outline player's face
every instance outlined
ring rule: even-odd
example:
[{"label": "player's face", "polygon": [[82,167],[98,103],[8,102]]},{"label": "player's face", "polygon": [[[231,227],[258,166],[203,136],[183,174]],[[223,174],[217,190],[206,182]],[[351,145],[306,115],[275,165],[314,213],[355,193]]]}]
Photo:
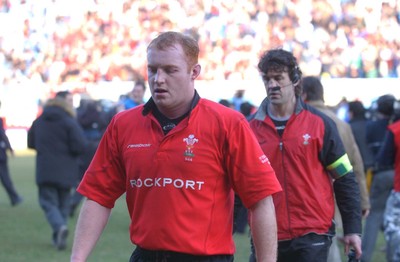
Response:
[{"label": "player's face", "polygon": [[200,72],[200,67],[198,64],[189,68],[186,57],[182,48],[180,45],[176,44],[176,45],[165,50],[160,50],[155,48],[149,49],[147,55],[148,65],[147,67],[149,84],[152,97],[157,106],[162,112],[173,111],[180,107],[186,106],[192,100],[194,93],[194,86],[193,82]]},{"label": "player's face", "polygon": [[273,105],[283,105],[291,102],[295,96],[295,90],[294,85],[290,79],[288,72],[284,71],[270,71],[262,75],[263,80],[267,95],[269,99]]}]

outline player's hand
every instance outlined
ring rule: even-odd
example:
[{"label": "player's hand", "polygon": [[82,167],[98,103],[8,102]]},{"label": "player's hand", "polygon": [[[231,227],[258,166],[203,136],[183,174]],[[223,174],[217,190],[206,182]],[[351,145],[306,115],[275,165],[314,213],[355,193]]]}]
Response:
[{"label": "player's hand", "polygon": [[357,259],[360,259],[362,254],[361,245],[361,237],[357,234],[351,234],[343,236],[342,241],[343,241],[345,250],[344,250],[346,255],[348,255],[350,248],[353,248],[355,250]]}]

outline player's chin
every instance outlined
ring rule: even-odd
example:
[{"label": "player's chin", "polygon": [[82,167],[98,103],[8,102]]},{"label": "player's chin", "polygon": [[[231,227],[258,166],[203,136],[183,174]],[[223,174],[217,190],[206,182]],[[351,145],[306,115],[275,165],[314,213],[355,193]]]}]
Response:
[{"label": "player's chin", "polygon": [[153,99],[155,103],[158,107],[162,107],[166,108],[170,106],[171,105],[171,101],[169,99],[161,98],[153,98]]},{"label": "player's chin", "polygon": [[280,100],[280,96],[276,94],[268,94],[268,99],[271,101],[275,101]]}]

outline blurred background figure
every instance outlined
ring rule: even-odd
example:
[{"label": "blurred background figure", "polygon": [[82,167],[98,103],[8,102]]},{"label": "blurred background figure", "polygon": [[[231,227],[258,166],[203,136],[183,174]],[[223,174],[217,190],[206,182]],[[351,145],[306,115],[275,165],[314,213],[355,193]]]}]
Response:
[{"label": "blurred background figure", "polygon": [[342,120],[347,122],[348,120],[348,102],[346,98],[347,97],[342,97],[342,100],[338,103],[336,113],[337,117]]},{"label": "blurred background figure", "polygon": [[144,81],[140,80],[139,80],[137,81],[136,81],[133,88],[131,92],[129,92],[127,97],[123,100],[125,110],[126,109],[129,109],[137,106],[141,104],[144,104],[144,96],[146,89],[146,85]]},{"label": "blurred background figure", "polygon": [[395,171],[393,188],[387,200],[383,220],[383,226],[385,238],[387,242],[386,249],[386,255],[387,261],[392,262],[400,261],[400,121],[395,121],[400,118],[400,115],[396,115],[394,124],[389,124],[383,144],[378,154],[377,158],[378,166],[388,167],[389,166],[393,166]]},{"label": "blurred background figure", "polygon": [[[79,180],[77,184],[78,185],[90,163],[97,149],[97,147],[109,122],[108,117],[106,112],[104,112],[100,101],[89,99],[83,99],[81,103],[77,110],[77,119],[84,132],[84,134],[87,140],[87,146],[85,151],[80,157]],[[80,193],[74,190],[73,194],[71,198],[71,204],[69,216],[70,214],[71,218],[74,214],[83,197]]]},{"label": "blurred background figure", "polygon": [[[7,151],[9,151],[11,155],[14,155],[14,151],[6,134],[3,123],[3,119],[0,117],[0,180],[8,195],[12,206],[15,206],[19,204],[23,201],[22,197],[19,195],[14,187],[10,174],[8,164],[8,158]],[[1,102],[0,105],[1,108]]]},{"label": "blurred background figure", "polygon": [[240,111],[249,121],[249,119],[254,112],[255,114],[256,107],[252,104],[250,102],[244,101],[240,106]]},{"label": "blurred background figure", "polygon": [[[358,147],[360,151],[363,162],[365,172],[367,173],[373,167],[374,163],[374,159],[369,147],[368,148],[367,140],[366,135],[367,137],[367,112],[362,102],[360,101],[352,101],[348,103],[348,120],[353,134]],[[367,181],[367,186],[369,190],[370,187],[370,182],[372,181]]]},{"label": "blurred background figure", "polygon": [[52,241],[55,247],[59,250],[65,249],[68,232],[67,220],[71,201],[71,191],[77,184],[79,173],[79,156],[85,152],[86,148],[86,139],[82,129],[76,119],[76,113],[73,107],[72,100],[72,94],[67,91],[62,91],[57,93],[54,99],[49,99],[44,107],[43,112],[32,124],[31,128],[28,131],[28,148],[36,150],[36,182],[38,189],[39,204],[43,210],[47,220],[53,230]]},{"label": "blurred background figure", "polygon": [[378,234],[383,230],[383,216],[386,205],[386,203],[393,186],[394,173],[393,166],[378,166],[376,161],[378,153],[382,146],[388,124],[391,124],[394,118],[394,110],[395,96],[388,94],[378,97],[375,110],[372,113],[372,117],[371,121],[368,121],[366,131],[366,140],[374,161],[371,178],[370,198],[371,208],[370,213],[365,222],[364,226],[362,244],[362,249],[363,253],[361,261],[366,262],[372,261],[371,260],[375,247]]},{"label": "blurred background figure", "polygon": [[232,99],[232,103],[236,111],[240,111],[240,105],[244,102],[244,96],[245,90],[240,89],[238,90],[237,90]]},{"label": "blurred background figure", "polygon": [[229,100],[225,99],[221,99],[220,98],[219,103],[229,108],[234,109],[234,106]]}]

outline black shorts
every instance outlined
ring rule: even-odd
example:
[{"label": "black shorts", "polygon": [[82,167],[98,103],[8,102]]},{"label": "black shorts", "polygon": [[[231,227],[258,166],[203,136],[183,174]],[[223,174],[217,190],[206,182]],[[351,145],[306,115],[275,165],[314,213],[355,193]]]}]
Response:
[{"label": "black shorts", "polygon": [[[328,235],[321,235],[313,233],[310,233],[305,235],[291,240],[283,241],[278,241],[278,262],[290,262],[294,261],[299,262],[327,262],[329,250],[332,242],[332,236]],[[249,261],[252,262],[256,262],[254,244],[251,238],[251,253]]]},{"label": "black shorts", "polygon": [[138,247],[137,247],[132,254],[129,262],[233,262],[233,255],[214,255],[206,256],[194,255],[176,252],[168,251],[156,251],[148,250]]}]

